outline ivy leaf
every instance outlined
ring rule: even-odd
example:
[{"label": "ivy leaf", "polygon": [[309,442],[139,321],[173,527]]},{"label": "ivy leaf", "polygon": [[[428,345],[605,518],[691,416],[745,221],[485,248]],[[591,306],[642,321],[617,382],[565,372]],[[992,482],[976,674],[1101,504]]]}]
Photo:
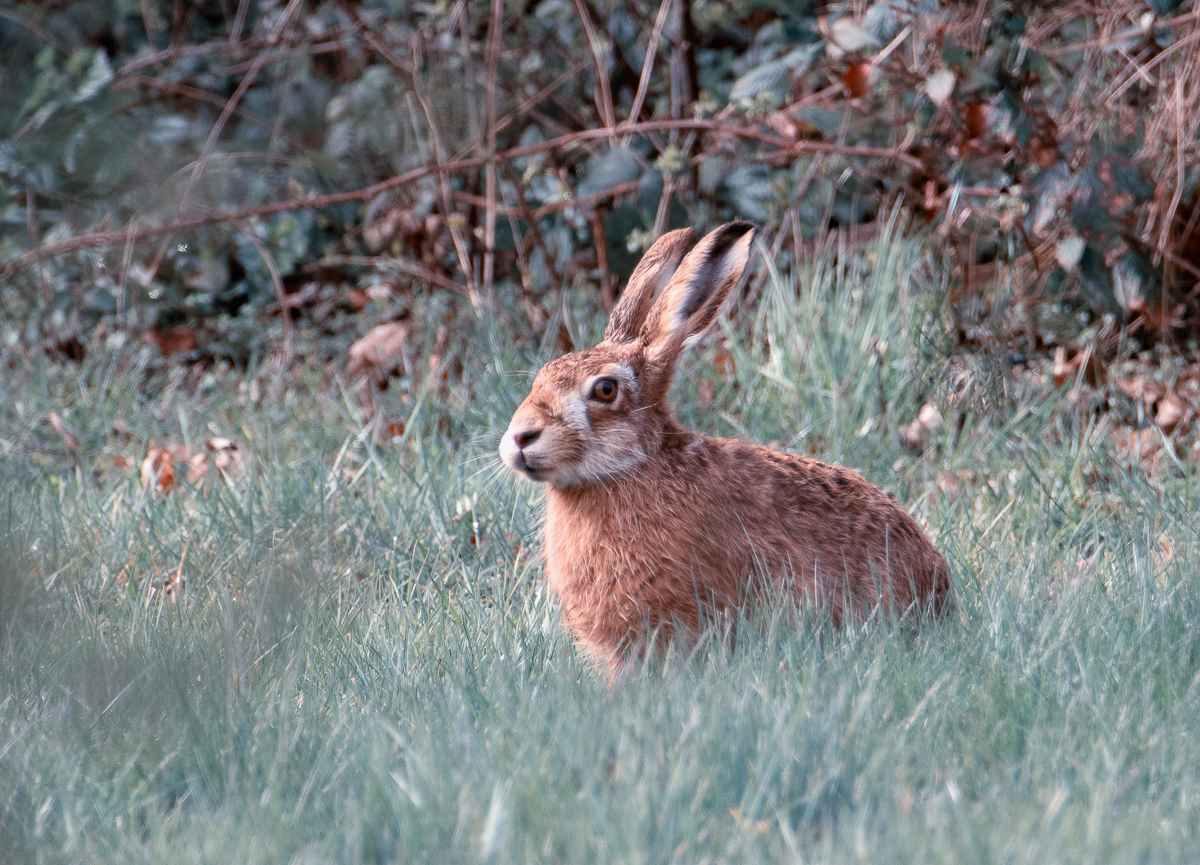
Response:
[{"label": "ivy leaf", "polygon": [[759,65],[742,76],[735,82],[729,96],[730,102],[735,104],[744,100],[754,100],[763,94],[769,94],[775,98],[777,102],[782,102],[791,88],[792,81],[807,72],[813,61],[824,47],[822,43],[814,43],[809,45],[798,47],[781,58]]},{"label": "ivy leaf", "polygon": [[1122,312],[1122,308],[1113,291],[1112,274],[1105,265],[1104,255],[1089,244],[1084,250],[1079,263],[1079,278],[1086,299],[1093,308],[1106,308],[1119,316]]},{"label": "ivy leaf", "polygon": [[636,179],[642,174],[642,168],[632,151],[626,147],[616,147],[588,161],[586,178],[579,184],[578,195],[583,196],[595,194]]},{"label": "ivy leaf", "polygon": [[98,94],[113,78],[113,72],[108,60],[106,52],[102,49],[96,51],[91,65],[84,79],[78,88],[72,102],[77,103],[89,100]]}]

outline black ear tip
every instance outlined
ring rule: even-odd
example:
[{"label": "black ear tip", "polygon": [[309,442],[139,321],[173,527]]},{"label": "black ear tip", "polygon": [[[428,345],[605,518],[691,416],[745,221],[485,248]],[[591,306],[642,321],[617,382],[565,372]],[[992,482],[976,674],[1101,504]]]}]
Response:
[{"label": "black ear tip", "polygon": [[735,243],[740,240],[748,234],[752,235],[758,230],[756,224],[746,221],[733,221],[720,226],[712,232],[714,239],[712,254],[720,254],[726,251]]}]

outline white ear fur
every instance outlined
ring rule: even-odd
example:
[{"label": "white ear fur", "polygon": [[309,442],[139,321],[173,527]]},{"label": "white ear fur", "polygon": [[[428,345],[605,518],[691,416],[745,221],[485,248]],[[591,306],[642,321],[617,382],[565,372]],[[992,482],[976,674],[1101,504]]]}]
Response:
[{"label": "white ear fur", "polygon": [[719,227],[704,237],[682,261],[671,280],[648,314],[641,336],[647,344],[663,349],[675,346],[685,348],[697,343],[717,317],[721,310],[745,277],[756,229],[750,222],[733,222]]}]

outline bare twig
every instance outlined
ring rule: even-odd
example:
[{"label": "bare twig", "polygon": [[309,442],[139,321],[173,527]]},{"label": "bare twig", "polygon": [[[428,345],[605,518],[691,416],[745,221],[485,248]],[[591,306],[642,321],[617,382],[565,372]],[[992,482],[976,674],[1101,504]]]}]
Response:
[{"label": "bare twig", "polygon": [[254,247],[262,259],[268,270],[272,284],[276,294],[285,333],[284,360],[285,365],[291,360],[293,348],[293,336],[294,324],[286,300],[286,292],[277,266],[270,252],[254,230],[253,226],[248,225],[243,228],[241,233]]},{"label": "bare twig", "polygon": [[[1051,58],[1095,48],[1108,49],[1122,42],[1145,36],[1147,31],[1140,26],[1136,26],[1111,35],[1078,43],[1072,43],[1046,48],[1039,48],[1039,53]],[[1154,29],[1171,28],[1188,24],[1195,24],[1200,18],[1200,8],[1189,14],[1166,20],[1156,20],[1152,25]]]},{"label": "bare twig", "polygon": [[27,29],[37,38],[45,44],[53,48],[60,53],[69,56],[73,48],[60,40],[52,33],[32,22],[26,20],[18,14],[0,7],[0,17],[11,21]]},{"label": "bare twig", "polygon": [[600,44],[586,4],[586,0],[574,0],[580,18],[583,24],[596,67],[597,81],[597,105],[607,133],[615,144],[613,133],[616,123],[614,106],[608,79],[609,75],[605,59],[605,52]]},{"label": "bare twig", "polygon": [[[203,102],[223,107],[227,104],[227,100],[208,91],[171,80],[146,76],[134,76],[115,82],[110,88],[113,92],[140,87],[151,87]],[[263,129],[273,129],[274,125],[269,121],[239,106],[234,113],[240,118]],[[290,144],[301,151],[311,149],[301,141],[285,132]]]},{"label": "bare twig", "polygon": [[504,9],[503,0],[492,0],[492,14],[489,29],[487,56],[487,116],[486,120],[488,161],[485,167],[486,200],[485,207],[485,225],[484,289],[490,298],[494,277],[496,220],[497,214],[496,192],[497,180],[495,157],[497,142],[496,94],[499,54]]},{"label": "bare twig", "polygon": [[[649,41],[637,90],[628,119],[628,123],[637,123],[648,90],[658,46],[670,9],[671,0],[662,0]],[[626,135],[622,143],[627,144],[630,136]]]},{"label": "bare twig", "polygon": [[[457,221],[458,216],[451,207],[452,197],[447,172],[437,172],[446,221],[477,317],[482,316],[482,311],[468,249]],[[425,116],[434,151],[434,157],[437,163],[441,164],[445,158],[440,132],[431,107],[425,97],[422,79],[423,62],[419,38],[413,40],[414,67],[414,95],[420,105]],[[480,159],[477,164],[484,162]]]},{"label": "bare twig", "polygon": [[[277,47],[266,52],[263,58],[263,66],[298,57],[307,57],[319,54],[336,52],[347,47],[340,41],[327,41],[310,45],[300,44],[293,47]],[[223,74],[230,76],[239,75],[254,69],[256,60],[239,63],[221,70]]]},{"label": "bare twig", "polygon": [[609,268],[607,250],[607,239],[599,209],[592,209],[589,213],[589,220],[592,230],[598,266],[601,280],[601,299],[606,310],[611,310],[615,304],[615,293],[611,274]]},{"label": "bare twig", "polygon": [[239,0],[239,2],[230,34],[230,42],[234,44],[239,44],[242,32],[248,12],[249,0]]},{"label": "bare twig", "polygon": [[[529,220],[537,220],[548,214],[568,209],[587,210],[604,201],[634,192],[639,188],[641,182],[636,180],[612,186],[608,189],[586,196],[573,197],[546,204],[531,210],[525,208],[497,204],[497,214],[517,217]],[[452,192],[453,199],[475,206],[486,206],[486,199],[466,192]]]},{"label": "bare twig", "polygon": [[315,271],[327,266],[378,267],[395,270],[431,284],[467,296],[467,287],[433,271],[416,262],[394,255],[374,257],[343,255],[328,255],[301,268],[307,272]]}]

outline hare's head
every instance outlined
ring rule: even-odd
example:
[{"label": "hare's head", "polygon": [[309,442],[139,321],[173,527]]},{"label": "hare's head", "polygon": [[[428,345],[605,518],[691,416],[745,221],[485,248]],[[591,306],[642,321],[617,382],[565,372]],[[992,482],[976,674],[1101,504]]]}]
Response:
[{"label": "hare's head", "polygon": [[610,318],[602,342],[593,348],[561,357],[539,370],[529,395],[516,412],[500,444],[500,454],[509,467],[533,480],[547,482],[558,488],[599,481],[630,471],[659,451],[670,416],[666,401],[678,354],[702,337],[745,275],[755,228],[751,223],[733,222],[719,227],[701,239],[689,228],[665,234],[649,249],[637,267]]}]

